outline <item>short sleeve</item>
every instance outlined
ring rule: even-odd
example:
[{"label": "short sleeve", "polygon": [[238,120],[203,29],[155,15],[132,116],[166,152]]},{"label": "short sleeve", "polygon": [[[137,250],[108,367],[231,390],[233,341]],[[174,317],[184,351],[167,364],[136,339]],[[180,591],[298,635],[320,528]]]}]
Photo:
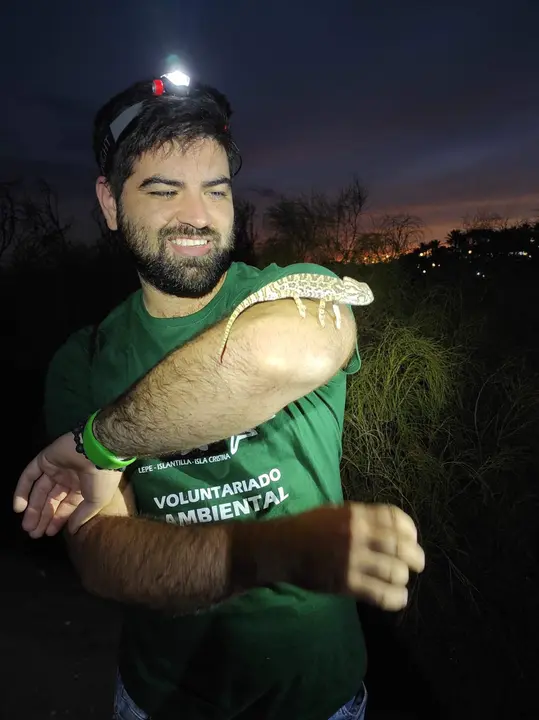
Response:
[{"label": "short sleeve", "polygon": [[361,366],[361,357],[359,351],[357,340],[356,341],[354,351],[347,365],[343,367],[343,372],[347,375],[351,375],[355,374],[360,370]]},{"label": "short sleeve", "polygon": [[49,442],[74,428],[79,422],[87,417],[95,410],[92,398],[91,383],[91,375],[90,344],[91,328],[85,328],[71,335],[66,342],[56,351],[48,367],[45,383],[44,406],[43,411],[46,434]]},{"label": "short sleeve", "polygon": [[[269,283],[292,274],[301,273],[307,273],[325,275],[333,277],[339,277],[338,275],[324,266],[313,263],[298,263],[282,267],[276,264],[272,264],[263,269],[258,278],[258,286],[255,290],[260,289]],[[341,370],[347,375],[351,375],[357,373],[361,367],[361,359],[356,339],[355,349],[353,354],[346,366]],[[347,305],[351,312],[353,312],[351,306]]]}]

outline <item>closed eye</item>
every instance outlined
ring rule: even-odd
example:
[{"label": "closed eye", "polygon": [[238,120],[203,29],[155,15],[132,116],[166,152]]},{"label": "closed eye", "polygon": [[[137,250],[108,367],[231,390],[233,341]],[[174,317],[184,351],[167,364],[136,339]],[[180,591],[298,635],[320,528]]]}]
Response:
[{"label": "closed eye", "polygon": [[[161,197],[166,198],[171,198],[177,195],[177,191],[150,191],[149,194],[153,196]],[[227,191],[210,191],[209,195],[215,198],[223,198],[227,196]]]},{"label": "closed eye", "polygon": [[170,198],[176,195],[178,193],[175,191],[152,191],[148,194],[155,196]]}]

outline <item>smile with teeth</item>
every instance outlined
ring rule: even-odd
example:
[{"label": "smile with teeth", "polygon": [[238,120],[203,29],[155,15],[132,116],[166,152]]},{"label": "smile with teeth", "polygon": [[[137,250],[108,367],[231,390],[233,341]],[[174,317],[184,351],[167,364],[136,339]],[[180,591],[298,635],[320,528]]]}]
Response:
[{"label": "smile with teeth", "polygon": [[199,246],[206,245],[209,241],[205,239],[192,239],[178,238],[176,239],[172,239],[171,242],[176,245],[181,246]]}]

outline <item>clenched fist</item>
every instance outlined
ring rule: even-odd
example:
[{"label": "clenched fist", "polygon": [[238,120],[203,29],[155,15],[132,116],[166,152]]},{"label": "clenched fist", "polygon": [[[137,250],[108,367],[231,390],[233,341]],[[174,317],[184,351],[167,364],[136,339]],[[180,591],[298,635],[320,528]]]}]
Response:
[{"label": "clenched fist", "polygon": [[342,506],[326,506],[294,516],[264,523],[250,524],[237,523],[234,533],[232,568],[239,581],[242,574],[255,572],[259,583],[286,580],[301,587],[319,592],[351,595],[387,610],[397,611],[405,607],[408,597],[407,587],[410,571],[421,572],[425,564],[425,555],[417,540],[417,531],[414,523],[408,515],[395,506],[374,504],[347,503]]}]

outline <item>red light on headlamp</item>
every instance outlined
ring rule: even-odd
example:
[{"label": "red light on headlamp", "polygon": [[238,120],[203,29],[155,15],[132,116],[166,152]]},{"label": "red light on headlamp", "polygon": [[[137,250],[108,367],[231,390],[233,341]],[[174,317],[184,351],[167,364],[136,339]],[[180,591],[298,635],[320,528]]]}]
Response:
[{"label": "red light on headlamp", "polygon": [[152,85],[152,90],[154,95],[156,96],[160,96],[164,94],[165,92],[165,87],[164,82],[160,79],[154,79]]}]

